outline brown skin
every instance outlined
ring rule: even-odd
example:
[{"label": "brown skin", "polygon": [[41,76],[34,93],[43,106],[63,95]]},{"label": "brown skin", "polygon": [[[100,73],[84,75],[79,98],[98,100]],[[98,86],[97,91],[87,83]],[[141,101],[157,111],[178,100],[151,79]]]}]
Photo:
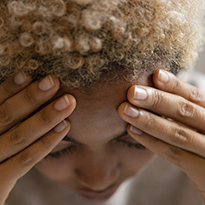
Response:
[{"label": "brown skin", "polygon": [[[57,133],[53,128],[56,126],[71,114],[75,107],[76,103],[75,99],[71,95],[67,95],[71,105],[61,111],[55,110],[57,100],[53,102],[23,122],[19,123],[56,94],[59,88],[59,81],[53,76],[52,81],[53,87],[45,91],[50,81],[50,78],[46,78],[46,85],[42,86],[42,82],[35,82],[31,84],[32,80],[28,75],[24,82],[22,80],[22,75],[17,85],[12,77],[9,78],[0,85],[0,116],[0,132],[1,136],[0,141],[0,151],[1,149],[0,158],[0,182],[1,180],[0,189],[0,205],[4,204],[8,195],[13,188],[17,180],[30,170],[33,166],[45,157],[62,139],[69,130],[71,126],[67,120],[67,126],[62,126],[66,123],[61,124],[60,129],[58,126]],[[67,105],[65,101],[63,101],[63,106]],[[40,84],[43,89],[44,90],[39,89]],[[58,102],[56,107],[60,107]],[[18,126],[14,126],[18,123]]]},{"label": "brown skin", "polygon": [[[68,147],[73,147],[71,152],[63,154],[58,158],[51,158],[50,156],[37,164],[36,168],[46,176],[57,182],[67,186],[82,194],[92,194],[110,192],[114,192],[120,185],[124,181],[128,178],[134,175],[152,159],[153,153],[148,150],[144,150],[130,147],[125,142],[138,143],[133,138],[128,135],[124,136],[120,140],[114,139],[126,131],[127,123],[122,120],[119,115],[117,109],[121,102],[126,101],[126,92],[132,84],[122,84],[117,82],[116,84],[100,83],[96,85],[95,89],[89,90],[84,93],[64,87],[58,93],[71,93],[77,99],[77,106],[73,113],[68,118],[72,126],[68,135],[78,142],[62,142],[52,151],[53,153]],[[142,84],[147,85],[148,74],[145,73]],[[97,196],[95,200],[100,200]]]},{"label": "brown skin", "polygon": [[[145,90],[148,96],[143,100],[134,99],[135,87],[134,85],[128,90],[127,97],[129,102],[127,106],[131,106],[139,111],[139,115],[136,117],[130,117],[123,111],[127,104],[128,103],[122,103],[118,110],[121,117],[130,124],[128,127],[128,133],[137,141],[142,144],[150,150],[160,156],[168,160],[177,166],[188,175],[200,192],[204,202],[205,202],[205,187],[204,178],[205,162],[204,158],[205,156],[204,147],[205,141],[204,134],[205,130],[204,126],[205,106],[205,94],[201,92],[195,87],[181,81],[172,74],[167,72],[164,72],[168,77],[166,82],[159,81],[161,74],[158,69],[153,76],[153,83],[157,89],[143,86],[136,86]],[[142,134],[136,134],[130,130],[131,125],[137,128],[137,132],[142,131]],[[174,120],[168,120],[158,116],[148,111],[148,110],[169,118]]]},{"label": "brown skin", "polygon": [[[145,89],[148,95],[145,100],[134,100],[134,85],[129,89],[127,95],[128,102],[122,103],[118,109],[121,119],[118,115],[116,110],[121,101],[126,101],[125,94],[130,85],[114,86],[105,85],[100,91],[92,91],[87,99],[84,94],[69,90],[76,97],[78,105],[72,115],[70,116],[76,105],[75,99],[71,95],[67,95],[71,105],[61,111],[55,110],[57,99],[23,122],[21,121],[55,95],[59,87],[59,81],[53,77],[55,85],[47,91],[40,91],[38,82],[31,83],[29,76],[23,85],[15,85],[12,78],[7,79],[0,87],[0,108],[1,112],[0,131],[1,136],[0,141],[0,182],[0,205],[4,204],[5,200],[18,179],[28,172],[34,165],[47,176],[58,182],[63,183],[81,192],[101,192],[107,189],[115,189],[128,177],[134,174],[152,158],[153,152],[163,157],[179,167],[189,176],[201,193],[205,202],[204,169],[205,165],[204,158],[204,131],[205,95],[201,93],[194,87],[180,81],[173,75],[168,73],[168,80],[165,84],[159,81],[159,70],[153,76],[153,82],[156,89],[147,87],[149,81],[139,82],[141,88]],[[41,161],[50,151],[55,152],[67,145],[71,142],[60,142],[69,130],[69,125],[59,132],[54,131],[54,127],[67,117],[71,121],[72,127],[68,135],[81,143],[76,143],[72,152],[64,155],[58,159],[47,158]],[[126,147],[123,143],[112,139],[126,130],[126,123],[131,124],[144,132],[139,135],[130,131],[130,124],[127,129],[129,134],[124,140],[134,143],[141,143],[150,150],[141,150]],[[137,108],[139,112],[138,116],[132,117],[125,114],[124,109],[127,103],[133,109]],[[48,169],[49,165],[62,173],[58,175]],[[175,120],[175,122],[158,116],[159,115],[166,116]],[[93,110],[100,111],[97,114]],[[130,162],[136,164],[131,166]],[[63,93],[69,91],[65,89]],[[19,122],[19,126],[14,127]],[[86,163],[89,162],[89,168]]]}]

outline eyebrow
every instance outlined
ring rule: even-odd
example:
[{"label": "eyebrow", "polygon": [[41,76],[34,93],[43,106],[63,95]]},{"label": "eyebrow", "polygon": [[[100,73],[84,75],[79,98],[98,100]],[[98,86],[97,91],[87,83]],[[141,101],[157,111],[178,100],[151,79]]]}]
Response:
[{"label": "eyebrow", "polygon": [[[79,143],[82,144],[80,142],[72,138],[71,136],[67,135],[63,138],[62,142],[63,141],[65,141]],[[123,133],[116,137],[111,140],[116,140],[121,138],[127,135],[128,134],[127,130],[123,132]]]}]

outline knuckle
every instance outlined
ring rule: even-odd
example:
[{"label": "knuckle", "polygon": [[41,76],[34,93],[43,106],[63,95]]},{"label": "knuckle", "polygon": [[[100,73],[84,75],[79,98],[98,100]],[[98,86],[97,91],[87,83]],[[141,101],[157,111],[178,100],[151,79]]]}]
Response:
[{"label": "knuckle", "polygon": [[172,141],[178,144],[182,144],[187,143],[190,141],[190,138],[187,132],[184,130],[180,128],[176,129],[175,129],[172,137]]},{"label": "knuckle", "polygon": [[43,137],[44,138],[40,138],[40,142],[42,147],[46,148],[51,147],[52,143],[50,139]]},{"label": "knuckle", "polygon": [[6,102],[0,106],[0,122],[2,126],[4,126],[12,124],[14,121],[13,117],[12,116],[10,111],[9,110],[7,103]]},{"label": "knuckle", "polygon": [[179,102],[177,112],[178,110],[178,114],[183,117],[193,117],[195,113],[195,109],[193,105],[189,102],[184,100],[181,100],[181,102]]},{"label": "knuckle", "polygon": [[148,142],[149,147],[150,147],[154,150],[158,150],[160,145],[159,140],[156,138],[150,138]]},{"label": "knuckle", "polygon": [[155,116],[152,114],[144,112],[143,111],[143,114],[141,110],[140,112],[143,117],[143,125],[146,127],[152,127],[155,123]]},{"label": "knuckle", "polygon": [[152,107],[159,107],[161,103],[163,100],[163,95],[160,91],[156,90],[154,90],[152,94],[153,94],[152,97],[153,95],[152,100],[152,102],[151,103]]},{"label": "knuckle", "polygon": [[33,86],[29,86],[26,90],[25,88],[24,97],[25,101],[32,105],[38,103],[39,101],[39,99],[36,91],[34,91],[36,90],[31,87]]},{"label": "knuckle", "polygon": [[25,150],[23,151],[17,155],[17,163],[22,166],[29,165],[33,162],[33,159],[34,161],[32,154],[27,150]]},{"label": "knuckle", "polygon": [[191,101],[196,101],[194,102],[202,101],[204,99],[204,95],[195,87],[194,86],[191,90],[190,95],[189,97]]},{"label": "knuckle", "polygon": [[11,96],[15,94],[15,92],[12,88],[14,87],[12,85],[11,87],[11,82],[6,80],[7,81],[4,81],[1,85],[3,88],[5,92],[8,96]]},{"label": "knuckle", "polygon": [[172,89],[174,93],[177,92],[181,89],[181,84],[178,78],[174,77],[176,78],[173,78],[173,82]]},{"label": "knuckle", "polygon": [[40,111],[39,118],[40,123],[44,124],[42,125],[47,125],[52,123],[52,118],[49,114],[49,113],[46,108],[44,108]]},{"label": "knuckle", "polygon": [[8,138],[9,144],[17,145],[18,144],[22,142],[24,138],[22,133],[21,133],[20,129],[16,128],[18,129],[13,129],[10,134]]},{"label": "knuckle", "polygon": [[184,157],[182,157],[183,153],[183,149],[182,151],[180,148],[173,146],[170,145],[168,148],[167,152],[166,150],[166,155],[168,159],[169,160],[179,167],[180,168],[182,168],[182,164],[184,163],[180,162],[183,160],[180,160]]}]

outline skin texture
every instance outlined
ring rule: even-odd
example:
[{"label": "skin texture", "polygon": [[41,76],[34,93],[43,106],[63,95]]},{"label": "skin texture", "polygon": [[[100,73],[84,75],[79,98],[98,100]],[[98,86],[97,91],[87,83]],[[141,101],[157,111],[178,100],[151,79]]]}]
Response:
[{"label": "skin texture", "polygon": [[[32,81],[30,77],[21,73],[17,76],[9,78],[0,85],[0,105],[1,103],[0,110],[0,130],[1,136],[0,141],[0,148],[1,152],[0,156],[0,179],[1,183],[0,188],[0,204],[3,204],[14,186],[17,180],[30,170],[34,165],[45,157],[62,139],[69,130],[70,129],[70,125],[68,121],[63,121],[74,110],[76,103],[75,99],[70,95],[66,95],[70,102],[69,106],[65,108],[66,103],[64,98],[62,104],[60,107],[58,100],[51,103],[40,111],[33,115],[31,113],[47,101],[54,96],[59,88],[59,80],[52,76],[52,80],[48,77],[44,79],[45,81],[31,83]],[[58,111],[64,107],[64,110]],[[24,118],[28,118],[24,122]],[[60,128],[55,126],[60,125]]]},{"label": "skin texture", "polygon": [[[200,192],[205,203],[204,169],[205,167],[204,155],[205,157],[204,148],[204,133],[205,95],[196,88],[177,79],[173,74],[166,72],[162,72],[156,71],[153,77],[153,83],[159,90],[142,86],[137,86],[138,88],[142,88],[148,95],[141,100],[135,98],[139,95],[135,85],[128,90],[127,96],[129,103],[125,103],[121,104],[118,111],[122,118],[132,126],[128,126],[128,132],[133,138],[158,155],[168,160],[177,166],[188,175]],[[138,111],[138,115],[134,117],[128,116],[124,110],[125,106],[130,106]],[[167,119],[160,117],[150,112],[151,111],[166,117],[169,119]],[[137,134],[132,131],[136,130]],[[143,131],[140,134],[139,130]]]},{"label": "skin texture", "polygon": [[[0,129],[1,136],[0,141],[0,182],[0,205],[4,204],[5,200],[18,179],[34,166],[47,176],[60,183],[64,180],[66,185],[78,191],[87,198],[101,192],[111,195],[123,180],[132,175],[146,164],[152,157],[152,152],[170,161],[181,169],[188,175],[200,192],[205,202],[204,170],[204,140],[203,136],[204,128],[203,123],[204,119],[205,95],[193,87],[179,80],[170,73],[157,70],[152,77],[154,87],[147,87],[153,84],[147,80],[139,83],[138,88],[143,88],[147,96],[143,97],[143,91],[138,91],[136,95],[139,99],[134,100],[135,86],[123,85],[110,86],[105,84],[96,90],[92,90],[87,98],[85,94],[79,93],[74,90],[61,90],[62,94],[71,91],[67,96],[70,102],[69,106],[65,108],[66,102],[64,96],[62,106],[58,105],[61,93],[56,94],[59,87],[59,81],[53,76],[52,88],[48,89],[50,78],[45,78],[48,80],[41,91],[42,83],[37,82],[31,83],[31,79],[27,75],[27,81],[20,85],[15,84],[13,78],[7,79],[0,87],[0,105],[1,116]],[[68,142],[60,142],[70,129],[69,135],[80,142],[76,145],[72,152],[58,159],[47,158],[41,161],[48,153],[57,151]],[[111,140],[118,135],[123,133],[126,127],[130,137],[124,139],[136,143],[140,143],[150,150],[141,150],[130,148]],[[32,113],[37,109],[48,100],[52,100],[42,110]],[[50,171],[47,166],[51,167],[60,172],[62,176]],[[55,128],[65,118],[67,125]],[[94,200],[104,200],[105,196],[97,195]],[[131,160],[136,166],[129,164],[127,159]],[[165,116],[174,120],[167,119],[160,116]],[[93,110],[99,110],[99,115]],[[78,105],[73,113],[77,101]],[[116,110],[118,106],[119,117]],[[62,110],[57,112],[56,108]],[[164,72],[165,77],[161,78]],[[68,119],[71,123],[71,130]],[[82,153],[85,160],[82,160]],[[89,168],[86,163],[89,162]],[[94,177],[91,177],[90,171]]]},{"label": "skin texture", "polygon": [[[191,178],[203,195],[205,190],[203,181],[204,147],[203,149],[204,95],[177,80],[171,75],[163,79],[170,79],[167,83],[163,84],[158,81],[158,70],[153,77],[153,85],[144,74],[159,62],[173,72],[189,67],[196,58],[204,36],[202,21],[204,9],[204,3],[200,0],[174,0],[170,1],[158,0],[137,0],[123,1],[109,0],[93,1],[85,6],[79,1],[48,0],[40,1],[25,1],[1,0],[0,9],[0,104],[0,205],[4,204],[6,198],[18,179],[34,166],[47,176],[74,189],[79,192],[103,192],[111,189],[113,193],[120,183],[143,167],[151,158],[153,152],[169,160],[180,167]],[[121,84],[117,78],[114,84],[101,83],[101,87],[90,83],[96,82],[104,71],[110,76],[110,72],[121,73],[121,66],[129,82],[136,80],[136,85],[147,86],[154,86],[164,92],[146,87],[148,96],[143,99],[143,92],[138,93],[141,98],[137,100],[133,98],[134,87],[129,88],[131,84]],[[135,143],[141,143],[150,150],[140,150],[133,148],[128,148],[125,142],[119,142],[113,139],[125,131],[127,123],[140,129],[132,128],[138,135],[132,133],[128,127],[129,135],[123,141]],[[28,75],[25,82],[25,74],[20,73],[13,78],[6,78],[15,74],[20,70],[37,75],[36,81],[48,74],[56,75],[58,77],[47,77],[46,82],[42,81],[33,82]],[[72,152],[58,159],[45,158],[53,149],[53,157],[55,152],[63,149],[71,145]],[[64,88],[59,91],[59,80],[65,84],[79,89],[93,87],[87,94],[75,90]],[[69,135],[73,137],[79,143],[60,142],[70,129]],[[97,196],[96,200],[105,199],[104,195]],[[168,120],[160,115],[169,117],[174,120]],[[127,100],[131,104],[122,103]],[[135,108],[141,109],[139,113]],[[124,113],[128,111],[129,117]],[[115,61],[119,64],[112,65]],[[75,112],[71,114],[76,106]],[[57,148],[53,148],[60,143]]]},{"label": "skin texture", "polygon": [[[73,189],[82,195],[95,195],[93,198],[94,201],[101,201],[101,195],[108,192],[114,193],[114,192],[120,185],[124,181],[129,177],[134,175],[152,159],[153,153],[148,150],[139,149],[127,146],[126,142],[137,143],[131,136],[127,135],[119,139],[114,139],[126,131],[127,123],[121,119],[117,111],[118,106],[124,101],[126,101],[126,93],[131,84],[131,83],[122,84],[118,82],[113,85],[108,83],[104,84],[100,82],[94,89],[86,91],[86,93],[79,92],[79,90],[73,90],[65,87],[59,91],[59,94],[64,93],[71,93],[77,99],[77,106],[73,113],[68,118],[72,126],[68,135],[78,142],[61,142],[52,152],[62,150],[68,147],[74,147],[70,152],[63,154],[59,157],[55,158],[48,157],[37,164],[36,168],[46,176],[53,180]],[[149,75],[145,73],[141,81],[144,86],[152,83],[147,81]]]}]

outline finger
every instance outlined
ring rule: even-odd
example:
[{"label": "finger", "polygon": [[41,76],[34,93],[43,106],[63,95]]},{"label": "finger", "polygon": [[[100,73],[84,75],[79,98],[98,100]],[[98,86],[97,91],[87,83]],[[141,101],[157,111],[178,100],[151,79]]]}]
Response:
[{"label": "finger", "polygon": [[197,88],[189,84],[184,82],[179,79],[174,75],[173,74],[168,72],[161,69],[159,70],[157,70],[153,75],[153,82],[155,87],[161,90],[171,93],[181,96],[186,99],[203,107],[205,107],[205,94],[197,89]]},{"label": "finger", "polygon": [[[8,160],[1,164],[0,165],[0,178],[1,184],[0,188],[1,196],[5,190],[7,193],[9,189],[10,190],[11,190],[15,184],[17,180],[27,173],[34,165],[40,161],[51,152],[54,148],[63,138],[68,132],[70,128],[70,125],[68,121],[63,121],[53,129],[49,132],[39,139],[34,143],[19,153]],[[2,191],[1,189],[2,186]]]},{"label": "finger", "polygon": [[162,91],[154,88],[142,86],[133,86],[128,90],[127,97],[129,101],[129,102],[135,106],[140,107],[146,109],[163,116],[171,118],[177,121],[186,125],[194,128],[201,131],[205,131],[204,123],[205,119],[205,109],[200,106],[193,103],[179,96]]},{"label": "finger", "polygon": [[119,108],[119,113],[123,120],[136,127],[145,133],[146,133],[156,138],[169,144],[189,151],[199,155],[205,158],[204,143],[205,145],[205,137],[201,134],[194,131],[190,129],[173,122],[142,109],[137,109],[128,103],[123,103]]},{"label": "finger", "polygon": [[19,152],[34,142],[46,133],[48,132],[55,126],[70,115],[73,111],[76,105],[76,102],[73,96],[69,95],[64,95],[64,96],[45,107],[37,113],[20,124],[13,129],[6,133],[0,137],[0,151],[1,149],[0,162],[5,160]]},{"label": "finger", "polygon": [[7,79],[1,84],[0,85],[0,94],[1,92],[0,99],[0,104],[1,104],[6,100],[20,91],[30,84],[32,81],[31,77],[26,74],[22,71],[20,71],[17,75],[10,77]]},{"label": "finger", "polygon": [[195,154],[169,144],[151,136],[145,133],[140,134],[135,134],[135,132],[140,133],[139,132],[137,128],[136,132],[134,127],[128,126],[128,132],[137,142],[141,144],[154,153],[167,160],[179,167],[180,169],[186,173],[195,184],[199,190],[205,190],[204,183],[203,179],[204,177],[205,163],[205,159]]},{"label": "finger", "polygon": [[50,75],[39,81],[33,83],[17,94],[6,100],[0,107],[0,133],[2,133],[13,127],[14,125],[23,120],[43,104],[54,96],[58,90],[60,85],[59,80],[55,77]]}]

